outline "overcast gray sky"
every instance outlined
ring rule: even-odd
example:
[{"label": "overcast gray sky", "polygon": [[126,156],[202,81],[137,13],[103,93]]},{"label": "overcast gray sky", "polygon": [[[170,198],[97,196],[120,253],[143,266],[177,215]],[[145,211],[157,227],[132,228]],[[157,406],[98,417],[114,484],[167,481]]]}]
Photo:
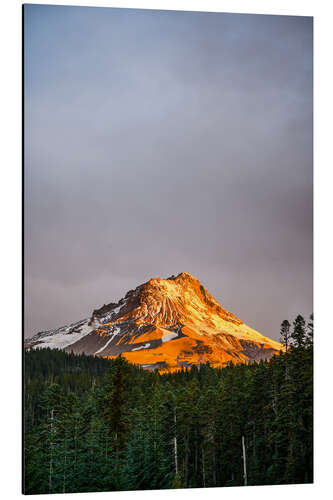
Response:
[{"label": "overcast gray sky", "polygon": [[278,338],[280,322],[286,318],[292,320],[298,312],[308,317],[312,308],[312,18],[296,17],[25,5],[25,335],[60,326],[88,316],[94,308],[119,299],[129,290],[153,277],[165,277],[185,271],[195,275],[221,304],[264,335]]}]

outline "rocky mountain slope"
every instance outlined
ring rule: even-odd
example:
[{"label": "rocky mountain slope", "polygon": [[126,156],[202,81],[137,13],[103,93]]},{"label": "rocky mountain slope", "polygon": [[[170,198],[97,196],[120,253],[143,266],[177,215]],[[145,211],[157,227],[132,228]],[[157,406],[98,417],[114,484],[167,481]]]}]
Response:
[{"label": "rocky mountain slope", "polygon": [[148,369],[174,370],[180,367],[209,362],[214,366],[222,366],[230,361],[235,363],[256,361],[269,358],[281,349],[281,344],[258,333],[222,307],[195,278],[188,273],[183,273],[166,279],[154,278],[130,291],[117,303],[111,303],[93,311],[91,317],[61,328],[39,333],[26,341],[25,348],[54,348],[104,357],[114,357],[121,354],[130,362]]}]

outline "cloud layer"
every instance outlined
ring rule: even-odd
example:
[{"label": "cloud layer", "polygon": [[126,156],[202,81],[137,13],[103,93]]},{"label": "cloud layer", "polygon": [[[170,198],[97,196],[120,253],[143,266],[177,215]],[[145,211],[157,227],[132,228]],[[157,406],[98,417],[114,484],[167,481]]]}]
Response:
[{"label": "cloud layer", "polygon": [[25,242],[26,336],[79,319],[104,303],[118,299],[128,290],[153,277],[165,277],[185,271],[197,276],[222,305],[265,335],[277,338],[281,321],[300,312],[308,316],[312,311],[312,18],[225,14],[27,5],[25,9],[25,187],[26,238]]}]

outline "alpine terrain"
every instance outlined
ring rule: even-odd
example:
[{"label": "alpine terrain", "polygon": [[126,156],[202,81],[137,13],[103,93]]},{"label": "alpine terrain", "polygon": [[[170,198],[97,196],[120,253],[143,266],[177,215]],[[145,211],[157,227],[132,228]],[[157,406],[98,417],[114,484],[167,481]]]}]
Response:
[{"label": "alpine terrain", "polygon": [[117,357],[120,353],[129,362],[150,370],[173,371],[183,366],[190,366],[208,362],[215,367],[220,367],[230,362],[237,363],[246,363],[270,358],[282,349],[281,344],[258,333],[220,305],[201,284],[198,280],[187,272],[166,279],[154,278],[130,291],[117,303],[111,303],[93,311],[91,317],[57,329],[39,333],[24,342],[26,349],[46,348],[61,349],[70,352],[108,358]]}]

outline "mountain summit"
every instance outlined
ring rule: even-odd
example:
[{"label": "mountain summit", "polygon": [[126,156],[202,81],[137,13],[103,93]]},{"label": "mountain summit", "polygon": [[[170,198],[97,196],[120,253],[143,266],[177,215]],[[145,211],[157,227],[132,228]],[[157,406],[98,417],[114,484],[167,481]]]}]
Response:
[{"label": "mountain summit", "polygon": [[111,303],[93,311],[91,317],[58,329],[39,333],[26,341],[26,348],[57,348],[71,352],[104,357],[114,357],[122,354],[128,361],[148,369],[173,370],[183,366],[189,366],[209,362],[213,366],[222,366],[229,362],[239,363],[268,359],[282,348],[281,344],[264,336],[246,325],[239,319],[220,305],[201,284],[198,280],[188,273],[181,273],[166,279],[154,278],[130,291],[117,303]]}]

